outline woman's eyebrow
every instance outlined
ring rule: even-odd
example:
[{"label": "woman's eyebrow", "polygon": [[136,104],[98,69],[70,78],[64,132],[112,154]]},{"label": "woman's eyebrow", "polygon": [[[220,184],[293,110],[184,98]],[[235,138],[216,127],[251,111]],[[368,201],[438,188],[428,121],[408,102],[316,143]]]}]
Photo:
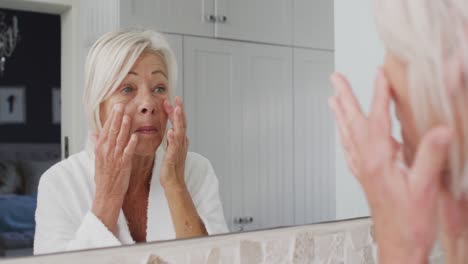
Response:
[{"label": "woman's eyebrow", "polygon": [[158,74],[158,73],[163,75],[166,79],[168,78],[165,72],[161,70],[156,70],[152,72],[152,75]]},{"label": "woman's eyebrow", "polygon": [[[166,73],[164,71],[160,70],[156,70],[151,73],[152,75],[161,74],[167,79],[168,78]],[[129,71],[128,73],[129,75],[133,75],[138,76],[138,74],[137,73],[133,71]]]}]

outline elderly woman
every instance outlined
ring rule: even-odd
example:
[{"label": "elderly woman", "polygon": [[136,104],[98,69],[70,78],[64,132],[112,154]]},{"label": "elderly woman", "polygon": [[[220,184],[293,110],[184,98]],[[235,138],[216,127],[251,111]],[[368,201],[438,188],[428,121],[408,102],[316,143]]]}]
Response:
[{"label": "elderly woman", "polygon": [[[364,190],[371,210],[379,252],[379,263],[428,263],[428,257],[436,237],[436,231],[440,228],[447,263],[466,263],[468,258],[468,109],[468,1],[464,0],[375,0],[375,12],[377,27],[386,48],[384,67],[378,71],[373,100],[369,115],[364,115],[345,77],[335,73],[332,78],[337,94],[329,100],[336,117],[348,164]],[[401,124],[403,144],[399,144],[391,137],[390,101],[395,103],[396,114]],[[403,155],[403,161],[398,160],[400,149]]]},{"label": "elderly woman", "polygon": [[[151,31],[125,30],[106,34],[97,41],[89,52],[86,63],[84,103],[91,132],[86,149],[57,164],[44,173],[39,184],[34,247],[34,254],[91,248],[114,246],[139,242],[182,238],[227,232],[218,190],[218,182],[210,162],[199,154],[187,152],[188,142],[186,135],[187,124],[181,99],[176,97],[172,106],[171,98],[177,75],[175,57],[163,35]],[[166,127],[169,119],[172,128]]]}]

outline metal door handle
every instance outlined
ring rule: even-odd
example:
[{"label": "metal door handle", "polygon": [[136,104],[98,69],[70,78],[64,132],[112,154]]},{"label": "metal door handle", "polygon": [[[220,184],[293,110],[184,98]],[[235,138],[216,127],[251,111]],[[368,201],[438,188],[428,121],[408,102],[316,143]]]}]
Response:
[{"label": "metal door handle", "polygon": [[242,225],[249,224],[253,222],[253,217],[235,217],[234,219],[234,223],[237,224]]},{"label": "metal door handle", "polygon": [[212,23],[216,22],[217,19],[216,16],[212,15],[208,15],[207,14],[206,19],[208,22]]},{"label": "metal door handle", "polygon": [[217,22],[222,23],[226,23],[227,21],[227,17],[223,15],[224,16],[217,16]]}]

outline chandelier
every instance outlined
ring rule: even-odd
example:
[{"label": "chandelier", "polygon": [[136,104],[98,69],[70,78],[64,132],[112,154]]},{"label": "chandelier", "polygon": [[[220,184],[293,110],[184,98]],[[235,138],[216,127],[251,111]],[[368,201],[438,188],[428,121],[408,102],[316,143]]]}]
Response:
[{"label": "chandelier", "polygon": [[0,12],[0,74],[2,77],[5,69],[6,60],[12,55],[14,51],[19,38],[18,24],[18,20],[16,16],[13,16],[11,25],[8,25],[6,19],[6,15],[4,12]]}]

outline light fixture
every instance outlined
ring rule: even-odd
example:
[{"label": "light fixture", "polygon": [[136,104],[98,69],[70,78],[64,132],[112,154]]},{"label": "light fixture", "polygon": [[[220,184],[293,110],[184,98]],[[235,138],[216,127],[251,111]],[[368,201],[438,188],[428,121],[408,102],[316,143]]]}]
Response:
[{"label": "light fixture", "polygon": [[19,39],[18,20],[16,16],[13,16],[12,23],[8,26],[6,19],[6,15],[4,12],[0,12],[0,74],[2,77],[5,69],[6,60],[13,54],[17,43]]}]

